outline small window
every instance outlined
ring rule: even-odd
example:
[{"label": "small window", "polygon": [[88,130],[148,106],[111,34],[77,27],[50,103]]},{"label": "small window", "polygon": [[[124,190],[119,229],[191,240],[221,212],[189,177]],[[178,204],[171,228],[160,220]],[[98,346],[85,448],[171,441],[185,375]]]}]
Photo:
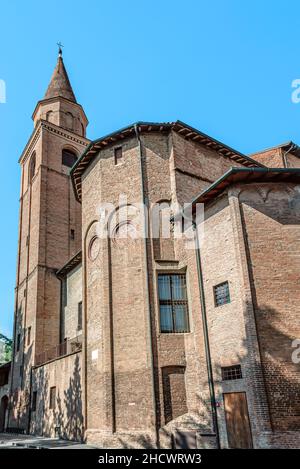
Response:
[{"label": "small window", "polygon": [[122,147],[117,147],[119,148],[115,148],[114,152],[115,164],[116,165],[118,165],[122,160],[123,154]]},{"label": "small window", "polygon": [[19,372],[20,377],[22,377],[23,373],[23,365],[20,365]]},{"label": "small window", "polygon": [[75,231],[76,230],[72,229],[70,231],[70,237],[73,241],[75,238]]},{"label": "small window", "polygon": [[34,412],[36,411],[37,397],[37,391],[33,391],[32,396],[32,411]]},{"label": "small window", "polygon": [[64,149],[62,152],[62,164],[70,168],[74,165],[77,160],[77,157],[75,153],[70,150]]},{"label": "small window", "polygon": [[25,288],[24,290],[23,294],[24,292],[24,297],[26,297],[27,292]]},{"label": "small window", "polygon": [[56,393],[56,388],[55,386],[50,388],[50,393],[49,408],[51,409],[55,409]]},{"label": "small window", "polygon": [[36,168],[36,156],[35,152],[34,152],[30,160],[29,167],[29,183],[31,184],[33,178],[35,174]]},{"label": "small window", "polygon": [[233,365],[235,366],[223,367],[221,368],[222,374],[222,379],[223,381],[232,380],[242,379],[242,374],[241,365]]},{"label": "small window", "polygon": [[214,287],[214,291],[215,305],[216,307],[221,306],[225,304],[230,303],[230,300],[229,285],[227,281],[215,286]]},{"label": "small window", "polygon": [[78,305],[78,324],[77,328],[79,332],[80,331],[82,330],[82,302],[79,302]]},{"label": "small window", "polygon": [[170,274],[172,275],[161,274],[158,278],[159,301],[160,305],[160,324],[161,332],[166,333],[184,333],[189,332],[188,303],[187,301],[186,282],[186,278],[185,274]]},{"label": "small window", "polygon": [[16,349],[17,353],[20,349],[20,343],[21,337],[20,332],[17,336]]},{"label": "small window", "polygon": [[31,342],[31,327],[32,326],[28,327],[27,334],[27,345],[29,346]]}]

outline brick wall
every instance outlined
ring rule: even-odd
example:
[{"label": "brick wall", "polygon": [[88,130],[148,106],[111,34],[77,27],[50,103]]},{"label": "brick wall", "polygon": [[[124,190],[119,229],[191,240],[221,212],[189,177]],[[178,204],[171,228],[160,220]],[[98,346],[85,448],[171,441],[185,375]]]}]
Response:
[{"label": "brick wall", "polygon": [[[30,428],[30,432],[34,434],[39,435],[54,437],[54,436],[72,440],[81,441],[83,437],[82,395],[81,374],[81,351],[59,359],[33,369],[32,382],[32,393],[36,391],[36,410],[31,410]],[[55,400],[54,407],[50,409],[50,388],[55,387]]]},{"label": "brick wall", "polygon": [[[27,429],[30,391],[30,370],[36,355],[59,343],[60,315],[60,282],[56,276],[56,271],[66,263],[81,247],[81,206],[75,199],[68,169],[62,165],[61,153],[63,148],[73,148],[79,155],[87,144],[87,140],[46,122],[38,122],[29,142],[20,160],[22,172],[21,182],[18,261],[17,269],[15,318],[16,330],[14,341],[16,347],[17,334],[21,334],[20,351],[15,354],[12,366],[11,403],[9,414],[9,426]],[[30,183],[30,166],[33,153],[36,159],[35,174]],[[70,229],[75,229],[75,240],[70,235]],[[28,343],[28,328],[31,328],[30,343]]]},{"label": "brick wall", "polygon": [[300,280],[298,256],[300,247],[299,240],[299,189],[291,185],[276,184],[262,187],[260,192],[255,189],[244,190],[240,195],[248,253],[249,265],[260,347],[268,394],[271,417],[274,431],[299,430],[300,422],[300,399],[298,391],[300,377],[299,372],[299,365],[292,363],[292,340],[300,337],[300,323],[298,315],[299,293],[297,286]]},{"label": "brick wall", "polygon": [[[91,243],[97,235],[98,206],[102,202],[110,202],[118,206],[119,193],[127,194],[128,203],[142,202],[141,170],[136,139],[122,141],[123,161],[115,167],[113,146],[101,151],[83,176],[83,195],[82,199],[84,251],[84,306],[86,313],[86,371],[87,440],[102,445],[155,445],[155,419],[160,430],[161,446],[171,446],[171,435],[178,429],[196,431],[199,435],[210,433],[214,437],[208,388],[195,255],[193,251],[186,251],[182,241],[175,240],[169,258],[157,259],[153,243],[148,240],[146,244],[139,240],[98,240],[98,255],[92,260],[89,255]],[[199,145],[186,141],[175,134],[142,134],[144,191],[149,206],[162,200],[175,201],[190,201],[193,196],[209,184],[208,177],[217,178],[232,165],[232,161]],[[191,331],[186,334],[164,334],[160,332],[157,278],[159,272],[187,272]],[[163,368],[174,367],[185,367],[182,392],[186,394],[186,406],[176,410],[171,423],[166,420],[164,410],[166,395],[164,397]],[[149,294],[147,290],[145,255],[147,250]],[[148,294],[150,299],[150,321],[149,325]],[[152,346],[149,333],[151,324]],[[196,174],[196,179],[189,172]]]}]

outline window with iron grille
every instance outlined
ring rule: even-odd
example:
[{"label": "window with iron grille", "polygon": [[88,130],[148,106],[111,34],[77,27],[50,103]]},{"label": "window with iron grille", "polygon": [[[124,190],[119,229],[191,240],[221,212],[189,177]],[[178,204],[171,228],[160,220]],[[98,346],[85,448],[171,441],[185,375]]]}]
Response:
[{"label": "window with iron grille", "polygon": [[123,154],[122,147],[118,147],[117,149],[116,147],[114,151],[115,165],[119,164],[122,160]]},{"label": "window with iron grille", "polygon": [[230,303],[230,300],[229,285],[227,281],[215,286],[214,285],[214,290],[215,306],[221,306],[225,304]]},{"label": "window with iron grille", "polygon": [[80,331],[82,330],[82,302],[79,302],[78,305],[78,321],[77,330]]},{"label": "window with iron grille", "polygon": [[162,274],[158,276],[158,285],[160,309],[160,328],[162,333],[182,333],[189,332],[188,304],[187,299],[186,278],[185,274]]},{"label": "window with iron grille", "polygon": [[70,168],[74,165],[77,160],[77,157],[75,153],[70,150],[65,149],[63,150],[62,151],[62,164]]},{"label": "window with iron grille", "polygon": [[222,374],[222,379],[223,381],[227,380],[231,380],[242,379],[242,374],[241,365],[232,365],[234,366],[223,367],[221,368]]},{"label": "window with iron grille", "polygon": [[33,412],[36,411],[37,395],[37,391],[33,391],[32,396],[32,410]]},{"label": "window with iron grille", "polygon": [[50,389],[50,393],[49,408],[51,409],[55,409],[56,392],[56,387],[51,387]]}]

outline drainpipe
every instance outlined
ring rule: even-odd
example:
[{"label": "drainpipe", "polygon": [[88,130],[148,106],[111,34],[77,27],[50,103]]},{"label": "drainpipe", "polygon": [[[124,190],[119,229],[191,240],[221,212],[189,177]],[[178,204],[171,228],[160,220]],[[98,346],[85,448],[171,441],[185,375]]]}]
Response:
[{"label": "drainpipe", "polygon": [[[155,420],[156,444],[157,448],[159,448],[159,435],[157,418],[156,399],[155,383],[154,366],[154,355],[152,342],[153,340],[152,328],[151,307],[151,301],[149,283],[149,264],[147,244],[147,239],[148,233],[145,232],[144,243],[144,257],[146,268],[146,291],[148,302],[148,330],[150,342],[151,371],[151,377],[153,393],[152,392],[154,414]],[[135,123],[134,128],[138,144],[139,152],[140,171],[141,179],[141,186],[142,198],[144,209],[144,226],[146,231],[147,223],[147,215],[148,211],[146,213],[145,207],[148,209],[149,205],[145,195],[144,180],[144,174],[142,156],[142,145],[139,132],[138,125]]]},{"label": "drainpipe", "polygon": [[30,384],[29,401],[29,410],[28,419],[27,430],[27,434],[30,434],[31,417],[32,409],[32,380],[33,368],[31,365],[30,372]]},{"label": "drainpipe", "polygon": [[284,167],[286,168],[290,167],[289,166],[287,158],[288,153],[290,153],[294,148],[295,150],[296,146],[293,142],[290,147],[283,153],[283,159]]},{"label": "drainpipe", "polygon": [[202,321],[205,347],[205,353],[206,359],[208,380],[210,396],[212,416],[214,430],[216,434],[217,448],[220,449],[220,441],[218,424],[217,415],[217,411],[215,395],[214,385],[211,356],[209,338],[206,309],[205,294],[204,289],[203,274],[201,258],[201,254],[198,233],[197,226],[195,222],[193,222],[193,226],[196,234],[195,239],[197,270],[198,281],[200,296]]}]

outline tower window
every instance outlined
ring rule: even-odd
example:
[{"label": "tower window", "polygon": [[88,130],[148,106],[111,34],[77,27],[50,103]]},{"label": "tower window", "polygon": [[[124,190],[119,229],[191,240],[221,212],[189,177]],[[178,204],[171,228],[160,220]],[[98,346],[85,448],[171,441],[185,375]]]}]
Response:
[{"label": "tower window", "polygon": [[73,130],[74,117],[73,117],[72,113],[68,112],[66,114],[66,125],[67,129],[72,130]]},{"label": "tower window", "polygon": [[115,148],[114,152],[115,164],[116,165],[117,165],[122,161],[123,155],[122,147],[117,147],[119,148]]},{"label": "tower window", "polygon": [[214,287],[214,293],[215,305],[216,307],[221,306],[225,304],[230,303],[230,300],[229,285],[227,281],[215,286]]},{"label": "tower window", "polygon": [[35,174],[36,166],[36,156],[35,151],[31,157],[31,159],[29,165],[29,183],[31,183],[33,178]]},{"label": "tower window", "polygon": [[77,330],[80,331],[82,330],[82,302],[79,302],[78,305],[78,323]]},{"label": "tower window", "polygon": [[70,168],[74,165],[77,160],[77,157],[75,153],[70,150],[66,149],[65,148],[62,152],[62,164]]},{"label": "tower window", "polygon": [[182,333],[189,332],[188,304],[187,300],[186,283],[186,278],[185,274],[170,274],[172,275],[161,274],[158,278],[159,301],[160,305],[160,324],[161,332],[168,333]]},{"label": "tower window", "polygon": [[235,365],[233,366],[223,367],[221,368],[222,374],[222,380],[231,380],[242,379],[242,374],[241,365]]},{"label": "tower window", "polygon": [[75,231],[76,230],[72,229],[70,231],[70,237],[73,241],[75,238]]},{"label": "tower window", "polygon": [[55,386],[50,388],[50,393],[49,408],[51,409],[55,409],[56,392],[56,388]]}]

